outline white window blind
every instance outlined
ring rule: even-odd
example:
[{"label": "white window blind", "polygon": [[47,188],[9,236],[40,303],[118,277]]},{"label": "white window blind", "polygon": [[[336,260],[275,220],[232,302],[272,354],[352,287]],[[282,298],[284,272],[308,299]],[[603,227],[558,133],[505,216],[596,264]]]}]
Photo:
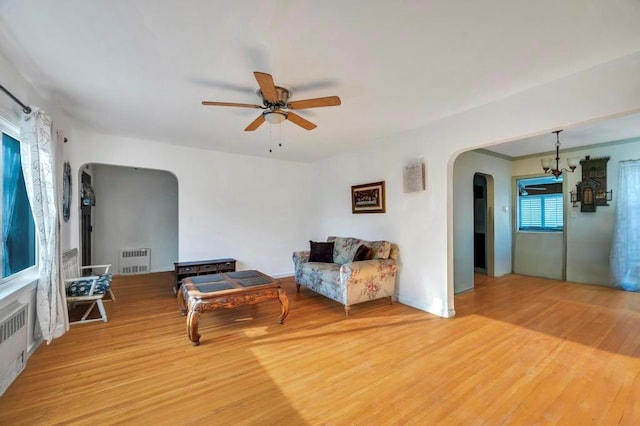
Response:
[{"label": "white window blind", "polygon": [[556,193],[557,194],[519,196],[519,230],[563,231],[563,198],[562,194]]}]

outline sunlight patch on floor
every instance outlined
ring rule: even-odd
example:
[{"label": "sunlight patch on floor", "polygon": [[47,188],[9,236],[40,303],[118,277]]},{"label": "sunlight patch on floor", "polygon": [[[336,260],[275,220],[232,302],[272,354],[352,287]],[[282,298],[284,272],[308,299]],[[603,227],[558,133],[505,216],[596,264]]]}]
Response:
[{"label": "sunlight patch on floor", "polygon": [[254,338],[264,336],[269,334],[268,328],[267,326],[264,326],[260,327],[256,327],[250,328],[243,330],[243,334],[247,337],[250,338]]}]

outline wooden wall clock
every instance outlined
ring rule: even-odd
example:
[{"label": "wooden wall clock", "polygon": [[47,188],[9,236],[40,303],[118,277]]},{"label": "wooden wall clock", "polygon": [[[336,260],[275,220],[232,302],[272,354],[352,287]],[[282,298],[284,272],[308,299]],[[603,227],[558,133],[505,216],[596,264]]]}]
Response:
[{"label": "wooden wall clock", "polygon": [[607,191],[607,163],[611,157],[605,157],[591,158],[587,155],[580,163],[582,170],[582,181],[576,184],[576,191],[571,191],[571,200],[574,206],[579,202],[581,203],[581,212],[595,212],[597,206],[609,206],[608,201],[612,201],[612,190]]}]

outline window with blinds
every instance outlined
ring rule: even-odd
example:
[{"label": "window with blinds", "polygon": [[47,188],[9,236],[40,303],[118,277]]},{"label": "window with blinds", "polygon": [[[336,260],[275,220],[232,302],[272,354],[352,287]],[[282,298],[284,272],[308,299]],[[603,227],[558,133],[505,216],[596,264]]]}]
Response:
[{"label": "window with blinds", "polygon": [[554,180],[547,182],[547,178],[537,178],[535,179],[525,179],[518,182],[519,191],[518,196],[518,229],[521,231],[533,231],[562,232],[564,223],[563,210],[563,201],[562,186],[561,182]]}]

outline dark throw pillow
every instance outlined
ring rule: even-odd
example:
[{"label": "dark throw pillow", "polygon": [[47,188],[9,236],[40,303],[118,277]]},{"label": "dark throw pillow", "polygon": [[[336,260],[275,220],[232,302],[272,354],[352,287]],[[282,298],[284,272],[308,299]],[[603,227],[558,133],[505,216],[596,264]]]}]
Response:
[{"label": "dark throw pillow", "polygon": [[310,253],[309,262],[314,262],[333,263],[333,256],[334,242],[316,242],[310,241]]},{"label": "dark throw pillow", "polygon": [[370,260],[372,256],[372,250],[368,247],[364,245],[360,245],[357,250],[354,256],[353,261],[359,261]]}]

